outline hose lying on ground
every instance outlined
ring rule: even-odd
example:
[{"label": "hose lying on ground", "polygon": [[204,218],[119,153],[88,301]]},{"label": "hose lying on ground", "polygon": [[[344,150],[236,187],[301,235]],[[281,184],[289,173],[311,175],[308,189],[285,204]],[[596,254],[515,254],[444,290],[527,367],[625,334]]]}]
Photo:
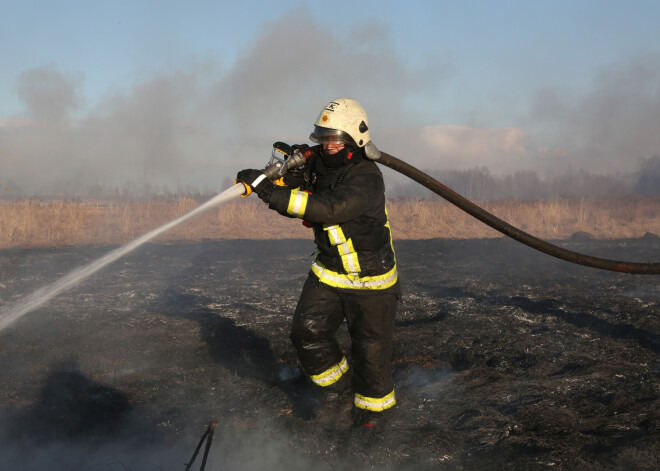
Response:
[{"label": "hose lying on ground", "polygon": [[586,255],[559,247],[529,234],[496,217],[423,172],[393,156],[381,151],[377,162],[407,176],[442,197],[462,210],[496,230],[528,246],[547,254],[569,262],[591,267],[618,272],[634,274],[660,274],[660,263],[644,262],[629,262],[612,260]]}]

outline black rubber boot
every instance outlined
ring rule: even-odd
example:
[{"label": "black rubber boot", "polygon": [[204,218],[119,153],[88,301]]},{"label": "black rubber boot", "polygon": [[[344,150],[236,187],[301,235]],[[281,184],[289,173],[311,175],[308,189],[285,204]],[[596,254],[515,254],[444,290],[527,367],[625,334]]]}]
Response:
[{"label": "black rubber boot", "polygon": [[352,412],[354,395],[351,378],[349,374],[345,374],[338,382],[330,386],[322,388],[319,392],[321,403],[319,407],[315,412],[312,420],[327,430],[346,430],[352,427],[353,423]]},{"label": "black rubber boot", "polygon": [[356,408],[353,411],[353,424],[358,427],[363,427],[371,429],[384,429],[390,426],[395,412],[395,407],[394,407],[378,412],[364,409]]}]

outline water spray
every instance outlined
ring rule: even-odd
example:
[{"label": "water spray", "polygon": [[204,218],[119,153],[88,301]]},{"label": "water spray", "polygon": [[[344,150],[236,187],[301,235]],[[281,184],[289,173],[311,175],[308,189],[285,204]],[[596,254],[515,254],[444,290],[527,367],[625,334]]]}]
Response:
[{"label": "water spray", "polygon": [[[150,240],[191,218],[239,196],[249,196],[251,189],[249,185],[236,181],[234,186],[226,190],[205,203],[186,214],[157,228],[96,260],[71,272],[50,285],[40,288],[15,304],[0,310],[0,332],[12,324],[25,314],[37,308],[61,293],[75,286],[104,267],[136,249]],[[275,146],[270,160],[266,168],[262,170],[263,178],[274,180],[280,178],[291,168],[303,166],[306,160],[299,150],[294,151],[284,144],[280,147]]]},{"label": "water spray", "polygon": [[0,332],[16,321],[25,314],[42,305],[54,297],[78,284],[99,270],[123,256],[131,252],[150,240],[191,218],[228,201],[245,193],[245,188],[243,184],[236,184],[205,203],[184,215],[151,231],[121,247],[114,250],[102,257],[82,267],[76,269],[50,285],[40,288],[15,304],[0,310]]}]

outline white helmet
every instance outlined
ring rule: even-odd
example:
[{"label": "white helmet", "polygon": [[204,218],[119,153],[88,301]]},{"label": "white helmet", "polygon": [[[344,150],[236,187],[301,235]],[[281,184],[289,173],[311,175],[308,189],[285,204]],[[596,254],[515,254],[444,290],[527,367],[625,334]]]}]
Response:
[{"label": "white helmet", "polygon": [[346,98],[340,98],[330,102],[320,113],[315,123],[314,131],[310,135],[310,140],[317,143],[321,143],[329,141],[338,141],[350,145],[355,145],[359,147],[364,147],[370,140],[368,124],[366,112],[358,102],[352,99]]}]

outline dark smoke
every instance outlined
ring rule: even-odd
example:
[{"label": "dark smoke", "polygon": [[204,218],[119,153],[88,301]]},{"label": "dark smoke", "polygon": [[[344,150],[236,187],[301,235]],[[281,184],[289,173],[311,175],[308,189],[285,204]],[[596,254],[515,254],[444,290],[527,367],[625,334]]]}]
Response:
[{"label": "dark smoke", "polygon": [[657,131],[660,127],[660,55],[652,54],[619,61],[603,68],[596,74],[590,91],[585,94],[579,94],[569,89],[558,87],[549,87],[538,92],[534,98],[530,120],[539,128],[537,133],[539,145],[561,145],[571,150],[572,168],[602,173],[635,169],[641,157],[657,154],[660,148],[660,135]]},{"label": "dark smoke", "polygon": [[241,45],[236,61],[223,64],[223,57],[190,60],[154,77],[134,83],[128,91],[110,92],[93,104],[84,95],[84,73],[61,70],[54,64],[27,70],[16,78],[16,92],[24,104],[23,113],[0,120],[0,181],[3,196],[27,194],[74,196],[129,186],[143,193],[174,191],[190,186],[203,191],[216,191],[241,168],[263,166],[274,141],[306,142],[314,119],[322,106],[331,98],[349,96],[357,98],[369,112],[373,140],[381,148],[420,168],[458,170],[486,167],[499,175],[550,171],[552,175],[583,171],[602,175],[637,171],[641,158],[657,155],[660,148],[660,55],[642,55],[609,64],[596,72],[588,90],[575,90],[564,84],[547,84],[532,97],[519,97],[529,103],[529,113],[509,122],[504,128],[499,122],[472,128],[469,123],[483,121],[467,118],[464,123],[453,123],[443,105],[461,77],[457,65],[440,57],[452,57],[443,45],[419,67],[411,66],[404,52],[396,50],[387,25],[368,20],[352,28],[315,19],[305,7],[287,12],[280,20],[268,24],[254,42]]},{"label": "dark smoke", "polygon": [[55,64],[24,71],[18,79],[17,92],[26,107],[27,116],[37,122],[45,124],[63,124],[68,123],[71,114],[77,110],[82,103],[82,98],[79,91],[83,77],[61,73]]},{"label": "dark smoke", "polygon": [[85,194],[91,187],[112,188],[130,183],[142,189],[175,191],[186,184],[217,191],[224,179],[247,166],[261,166],[268,160],[272,143],[278,140],[305,142],[318,112],[332,97],[351,96],[358,98],[374,117],[381,136],[386,135],[386,128],[402,120],[402,99],[410,94],[410,90],[432,90],[424,71],[410,69],[391,46],[388,31],[378,23],[368,22],[348,31],[319,22],[304,9],[299,9],[268,25],[254,43],[245,45],[239,58],[227,68],[201,60],[135,84],[131,91],[111,93],[82,111],[84,81],[82,76],[72,75],[54,65],[27,71],[17,78],[17,91],[25,106],[24,114],[6,120],[0,130],[0,185],[20,194]]}]

